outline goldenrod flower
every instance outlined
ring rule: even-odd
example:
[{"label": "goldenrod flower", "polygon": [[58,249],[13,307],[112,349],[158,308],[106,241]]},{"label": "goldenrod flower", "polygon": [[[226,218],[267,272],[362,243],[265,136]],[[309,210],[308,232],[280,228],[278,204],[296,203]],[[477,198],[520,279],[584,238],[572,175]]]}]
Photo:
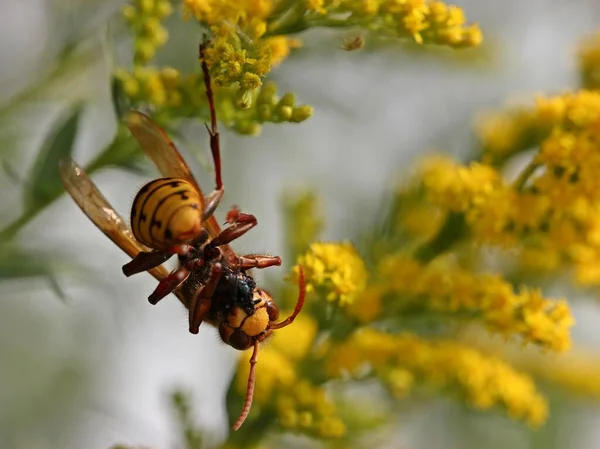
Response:
[{"label": "goldenrod flower", "polygon": [[345,435],[346,427],[342,420],[337,416],[336,408],[323,388],[315,386],[304,380],[300,380],[293,388],[281,391],[276,402],[280,424],[286,429],[294,431],[301,431],[305,434],[327,439],[332,438],[339,438]]},{"label": "goldenrod flower", "polygon": [[153,59],[158,48],[162,47],[168,41],[168,32],[162,25],[162,21],[172,14],[172,7],[169,0],[132,0],[131,4],[124,7],[122,13],[127,22],[134,34],[135,40],[134,44],[135,50],[134,60],[137,64],[144,65]]},{"label": "goldenrod flower", "polygon": [[348,315],[354,317],[357,322],[365,324],[374,321],[382,314],[383,308],[383,294],[386,292],[382,288],[376,285],[369,286],[360,294],[356,295],[355,299],[347,307],[347,311]]},{"label": "goldenrod flower", "polygon": [[552,359],[544,358],[538,355],[515,356],[517,364],[532,373],[532,375],[549,382],[561,388],[584,398],[592,398],[596,400],[600,399],[600,355],[588,352],[582,349],[575,349],[567,354]]},{"label": "goldenrod flower", "polygon": [[342,243],[315,243],[311,245],[306,253],[298,257],[297,265],[293,269],[293,273],[297,276],[299,265],[303,267],[307,284],[307,293],[323,293],[327,301],[336,303],[342,307],[352,303],[357,295],[363,292],[366,285],[368,275],[365,264],[353,245],[347,241]]},{"label": "goldenrod flower", "polygon": [[468,167],[461,166],[449,158],[442,156],[428,158],[422,162],[422,182],[429,196],[433,202],[440,204],[453,211],[464,212],[474,205],[480,204],[488,200],[489,195],[502,188],[502,177],[493,167],[477,163],[473,163]]},{"label": "goldenrod flower", "polygon": [[[511,418],[525,421],[535,427],[544,423],[548,412],[546,401],[538,392],[532,379],[528,376],[518,372],[498,358],[485,355],[466,345],[450,341],[429,341],[411,334],[393,335],[369,329],[361,329],[353,335],[351,339],[335,347],[327,361],[328,368],[331,375],[339,376],[347,372],[355,376],[377,375],[390,384],[391,390],[400,396],[405,395],[414,385],[423,384],[449,394],[458,396],[477,409],[486,410],[496,407],[502,408]],[[360,359],[361,365],[356,365],[356,358]],[[343,355],[350,355],[349,359]]]},{"label": "goldenrod flower", "polygon": [[[525,253],[542,249],[547,257],[547,264],[557,267],[566,262],[574,262],[576,279],[582,284],[600,284],[600,236],[600,179],[597,175],[600,169],[600,92],[584,90],[552,97],[538,97],[534,106],[504,115],[505,125],[495,133],[490,132],[484,144],[487,150],[496,152],[488,161],[498,161],[499,145],[493,143],[494,135],[498,135],[506,129],[516,130],[510,141],[502,145],[502,151],[506,156],[519,151],[527,146],[538,145],[538,151],[530,163],[517,179],[512,187],[507,185],[497,188],[493,200],[489,199],[482,205],[463,209],[470,224],[483,241],[493,242],[492,232],[483,223],[494,224],[500,233],[494,239],[501,240],[501,233],[512,234],[512,245],[519,239]],[[437,199],[441,204],[449,202],[434,190]],[[452,189],[447,186],[444,195],[448,196]]]},{"label": "goldenrod flower", "polygon": [[580,46],[578,54],[578,60],[581,80],[584,88],[589,89],[600,89],[600,33],[596,33],[583,41]]},{"label": "goldenrod flower", "polygon": [[479,320],[491,331],[508,336],[517,335],[525,342],[533,343],[556,351],[564,351],[571,346],[569,331],[574,322],[567,304],[564,300],[552,300],[544,298],[538,290],[522,288],[520,292],[515,292],[512,286],[500,277],[488,274],[479,275],[466,270],[433,265],[424,266],[412,259],[404,256],[390,256],[381,261],[379,271],[389,289],[387,294],[393,296],[394,308],[400,312],[419,310],[423,313],[431,312],[453,314],[457,316],[467,316],[474,320]]},{"label": "goldenrod flower", "polygon": [[[306,314],[300,314],[296,319],[293,326],[284,327],[276,332],[271,340],[261,348],[259,356],[260,360],[256,367],[257,380],[254,398],[257,403],[265,404],[271,397],[272,392],[281,389],[293,388],[293,384],[297,381],[297,376],[295,364],[306,356],[312,347],[317,329],[315,321]],[[249,368],[249,360],[252,351],[246,351],[240,358],[238,363],[239,367],[236,379],[236,386],[239,393],[245,395]]]}]

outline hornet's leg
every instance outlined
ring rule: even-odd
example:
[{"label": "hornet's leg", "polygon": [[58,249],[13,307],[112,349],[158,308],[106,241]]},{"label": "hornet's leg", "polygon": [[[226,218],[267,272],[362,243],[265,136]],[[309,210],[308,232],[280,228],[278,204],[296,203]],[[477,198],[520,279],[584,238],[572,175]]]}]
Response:
[{"label": "hornet's leg", "polygon": [[153,293],[147,298],[152,305],[155,305],[163,298],[174,291],[178,286],[186,280],[190,273],[190,271],[185,266],[181,266],[176,269],[168,276],[160,281]]},{"label": "hornet's leg", "polygon": [[[228,213],[228,221],[231,225],[226,228],[215,238],[208,244],[212,247],[216,247],[222,245],[228,244],[232,241],[240,237],[257,225],[257,221],[256,217],[250,214],[241,213],[240,211],[232,212],[234,209]],[[232,221],[229,221],[230,217]]]},{"label": "hornet's leg", "polygon": [[122,267],[122,270],[126,277],[128,277],[141,272],[146,271],[161,265],[173,256],[173,252],[166,250],[156,250],[149,252],[143,251],[138,253],[133,259]]},{"label": "hornet's leg", "polygon": [[213,264],[209,278],[205,285],[195,294],[189,306],[189,329],[190,333],[195,334],[199,333],[199,328],[206,315],[210,309],[213,295],[218,284],[222,273],[222,265],[217,262]]},{"label": "hornet's leg", "polygon": [[254,268],[261,269],[273,266],[281,266],[281,258],[277,256],[261,255],[246,255],[244,256],[236,256],[234,264],[239,268],[243,270],[248,270]]},{"label": "hornet's leg", "polygon": [[176,253],[180,258],[185,258],[194,248],[194,247],[202,245],[209,237],[208,233],[203,229],[202,232],[189,244],[184,244],[174,245],[164,250],[154,250],[149,252],[143,251],[139,252],[134,259],[123,266],[122,271],[127,277],[153,268],[164,263]]}]

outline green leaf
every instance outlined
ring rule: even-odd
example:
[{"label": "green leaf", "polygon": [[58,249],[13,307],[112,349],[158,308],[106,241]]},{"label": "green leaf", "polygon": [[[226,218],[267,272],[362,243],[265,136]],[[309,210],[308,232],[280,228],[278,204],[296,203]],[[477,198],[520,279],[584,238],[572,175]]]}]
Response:
[{"label": "green leaf", "polygon": [[82,108],[78,106],[71,113],[66,120],[64,118],[55,125],[44,145],[40,151],[28,176],[28,180],[24,195],[25,209],[31,211],[42,207],[55,199],[63,190],[58,174],[58,163],[60,159],[71,155],[74,149],[74,143],[77,133]]},{"label": "green leaf", "polygon": [[36,253],[32,254],[16,247],[12,245],[0,245],[0,282],[6,280],[25,280],[29,278],[46,278],[49,282],[49,286],[59,298],[64,299],[65,296],[53,271],[51,268],[55,263],[52,257],[45,254]]},{"label": "green leaf", "polygon": [[111,84],[111,95],[113,108],[118,121],[121,122],[125,113],[129,110],[131,106],[129,101],[123,90],[122,84],[116,77],[112,77]]}]

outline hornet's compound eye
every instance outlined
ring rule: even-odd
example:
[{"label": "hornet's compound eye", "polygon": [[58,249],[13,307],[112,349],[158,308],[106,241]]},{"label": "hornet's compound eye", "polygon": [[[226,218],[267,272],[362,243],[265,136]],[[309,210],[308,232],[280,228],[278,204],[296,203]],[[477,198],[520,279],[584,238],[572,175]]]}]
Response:
[{"label": "hornet's compound eye", "polygon": [[244,332],[240,330],[235,330],[229,337],[229,339],[227,343],[235,349],[240,350],[246,350],[252,346],[252,342],[250,337]]},{"label": "hornet's compound eye", "polygon": [[269,321],[272,322],[277,321],[279,317],[279,310],[277,306],[274,302],[268,302],[266,308],[267,306],[268,317],[269,315]]}]

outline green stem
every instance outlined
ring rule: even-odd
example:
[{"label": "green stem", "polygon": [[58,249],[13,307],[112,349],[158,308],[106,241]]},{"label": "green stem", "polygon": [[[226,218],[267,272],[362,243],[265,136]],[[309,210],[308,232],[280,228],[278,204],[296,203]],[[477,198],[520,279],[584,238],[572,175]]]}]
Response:
[{"label": "green stem", "polygon": [[25,225],[41,212],[42,208],[36,208],[38,209],[26,211],[0,231],[0,242],[5,242],[12,239]]},{"label": "green stem", "polygon": [[264,36],[265,37],[280,35],[285,35],[300,32],[308,28],[308,25],[304,19],[305,7],[304,2],[299,1],[289,2],[292,6],[279,17],[268,25],[268,29]]},{"label": "green stem", "polygon": [[519,175],[513,184],[513,188],[518,191],[522,191],[525,185],[530,177],[540,165],[532,161],[531,161]]},{"label": "green stem", "polygon": [[462,214],[454,213],[450,213],[447,218],[444,224],[436,236],[430,241],[426,243],[416,250],[415,254],[415,258],[420,261],[426,263],[441,254],[447,251],[466,236],[467,232],[467,227]]}]

